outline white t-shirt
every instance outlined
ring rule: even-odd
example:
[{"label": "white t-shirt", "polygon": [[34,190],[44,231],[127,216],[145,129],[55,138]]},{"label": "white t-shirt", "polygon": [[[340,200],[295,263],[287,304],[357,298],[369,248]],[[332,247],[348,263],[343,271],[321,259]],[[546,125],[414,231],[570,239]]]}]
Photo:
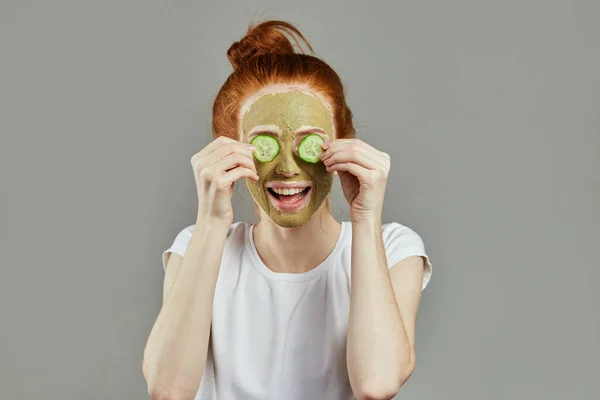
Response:
[{"label": "white t-shirt", "polygon": [[[253,241],[253,225],[239,222],[231,225],[228,232],[214,296],[211,336],[206,366],[196,400],[262,400],[353,399],[346,367],[345,352],[350,300],[351,249],[352,227],[351,222],[343,222],[340,235],[333,251],[321,264],[308,272],[295,274],[274,272],[265,266],[258,254]],[[423,256],[426,260],[423,288],[428,284],[432,273],[431,264],[425,253],[423,241],[413,230],[397,223],[389,223],[381,226],[389,268],[408,256]],[[163,267],[168,251],[184,256],[194,225],[180,231],[171,247],[163,253]]]}]

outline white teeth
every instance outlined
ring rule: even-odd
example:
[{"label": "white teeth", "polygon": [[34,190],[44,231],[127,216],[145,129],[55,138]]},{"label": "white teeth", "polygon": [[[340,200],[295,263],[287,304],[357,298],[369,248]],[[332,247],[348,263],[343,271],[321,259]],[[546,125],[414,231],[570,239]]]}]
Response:
[{"label": "white teeth", "polygon": [[292,195],[300,193],[305,189],[299,188],[289,188],[291,189],[285,188],[270,188],[276,193],[282,195]]}]

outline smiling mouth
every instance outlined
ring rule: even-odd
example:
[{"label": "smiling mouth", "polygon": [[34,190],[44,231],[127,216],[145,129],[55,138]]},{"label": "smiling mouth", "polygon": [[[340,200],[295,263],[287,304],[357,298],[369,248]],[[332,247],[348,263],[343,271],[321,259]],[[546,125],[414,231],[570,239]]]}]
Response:
[{"label": "smiling mouth", "polygon": [[301,211],[309,204],[312,192],[312,185],[309,184],[305,185],[296,185],[296,187],[292,187],[275,183],[276,184],[269,184],[266,188],[267,195],[273,207],[280,212],[289,213],[296,213]]},{"label": "smiling mouth", "polygon": [[293,203],[298,201],[305,197],[310,191],[311,187],[310,186],[303,189],[299,188],[288,189],[284,189],[266,188],[272,196],[278,200],[285,203]]}]

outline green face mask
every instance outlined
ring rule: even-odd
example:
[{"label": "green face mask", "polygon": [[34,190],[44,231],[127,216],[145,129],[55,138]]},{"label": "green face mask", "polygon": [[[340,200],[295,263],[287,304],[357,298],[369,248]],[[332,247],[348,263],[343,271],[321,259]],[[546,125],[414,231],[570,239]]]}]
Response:
[{"label": "green face mask", "polygon": [[[310,134],[319,134],[325,141],[333,138],[332,116],[328,108],[317,97],[297,91],[290,91],[263,95],[252,104],[242,118],[242,136],[244,142],[249,143],[258,135],[268,135],[277,140],[279,147],[277,154],[271,161],[262,162],[254,159],[259,178],[257,182],[246,180],[248,188],[253,198],[274,222],[283,227],[298,227],[307,222],[322,204],[331,189],[334,174],[327,172],[322,162],[313,163],[302,160],[298,154],[298,147],[301,141]],[[293,182],[299,188],[283,190],[275,186]]]}]

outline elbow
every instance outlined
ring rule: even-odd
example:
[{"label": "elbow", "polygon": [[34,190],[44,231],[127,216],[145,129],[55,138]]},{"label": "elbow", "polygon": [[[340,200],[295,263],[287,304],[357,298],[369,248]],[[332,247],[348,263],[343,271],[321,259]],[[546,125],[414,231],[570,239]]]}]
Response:
[{"label": "elbow", "polygon": [[173,380],[161,379],[156,376],[151,376],[146,378],[147,382],[147,390],[149,397],[153,400],[194,400],[198,390],[199,385],[186,384],[180,380]]},{"label": "elbow", "polygon": [[148,386],[148,394],[152,400],[193,400],[196,395],[196,391],[187,391],[181,390],[174,388],[160,388]]},{"label": "elbow", "polygon": [[400,389],[400,385],[385,385],[381,382],[374,382],[372,383],[364,384],[358,391],[358,393],[355,393],[355,397],[360,400],[390,400],[394,398]]},{"label": "elbow", "polygon": [[402,369],[402,372],[391,374],[382,379],[374,379],[365,382],[360,385],[355,396],[357,399],[366,400],[391,400],[397,395],[400,389],[411,376],[414,370],[414,362]]},{"label": "elbow", "polygon": [[[195,400],[201,381],[201,379],[196,379],[196,374],[192,377],[187,377],[182,374],[169,370],[167,371],[163,368],[157,368],[155,365],[147,364],[144,359],[142,366],[142,371],[147,384],[147,393],[152,400]],[[199,376],[202,376],[203,369],[199,372]]]},{"label": "elbow", "polygon": [[198,390],[200,382],[190,382],[179,379],[175,379],[169,378],[167,374],[156,373],[157,371],[149,366],[145,357],[142,363],[142,372],[147,384],[147,393],[152,400],[194,400]]},{"label": "elbow", "polygon": [[179,394],[174,391],[169,389],[165,387],[161,387],[155,384],[150,381],[147,381],[147,390],[149,397],[153,400],[173,400],[178,398]]},{"label": "elbow", "polygon": [[168,392],[161,392],[155,391],[153,392],[149,391],[149,395],[151,399],[152,400],[178,400],[183,398],[181,397],[177,397],[180,396],[176,393]]},{"label": "elbow", "polygon": [[174,393],[168,392],[164,390],[159,390],[155,388],[150,388],[149,386],[148,391],[148,392],[150,399],[155,400],[171,400],[176,399],[176,394]]},{"label": "elbow", "polygon": [[176,393],[153,391],[149,391],[149,395],[151,400],[171,400],[180,399],[178,398]]}]

